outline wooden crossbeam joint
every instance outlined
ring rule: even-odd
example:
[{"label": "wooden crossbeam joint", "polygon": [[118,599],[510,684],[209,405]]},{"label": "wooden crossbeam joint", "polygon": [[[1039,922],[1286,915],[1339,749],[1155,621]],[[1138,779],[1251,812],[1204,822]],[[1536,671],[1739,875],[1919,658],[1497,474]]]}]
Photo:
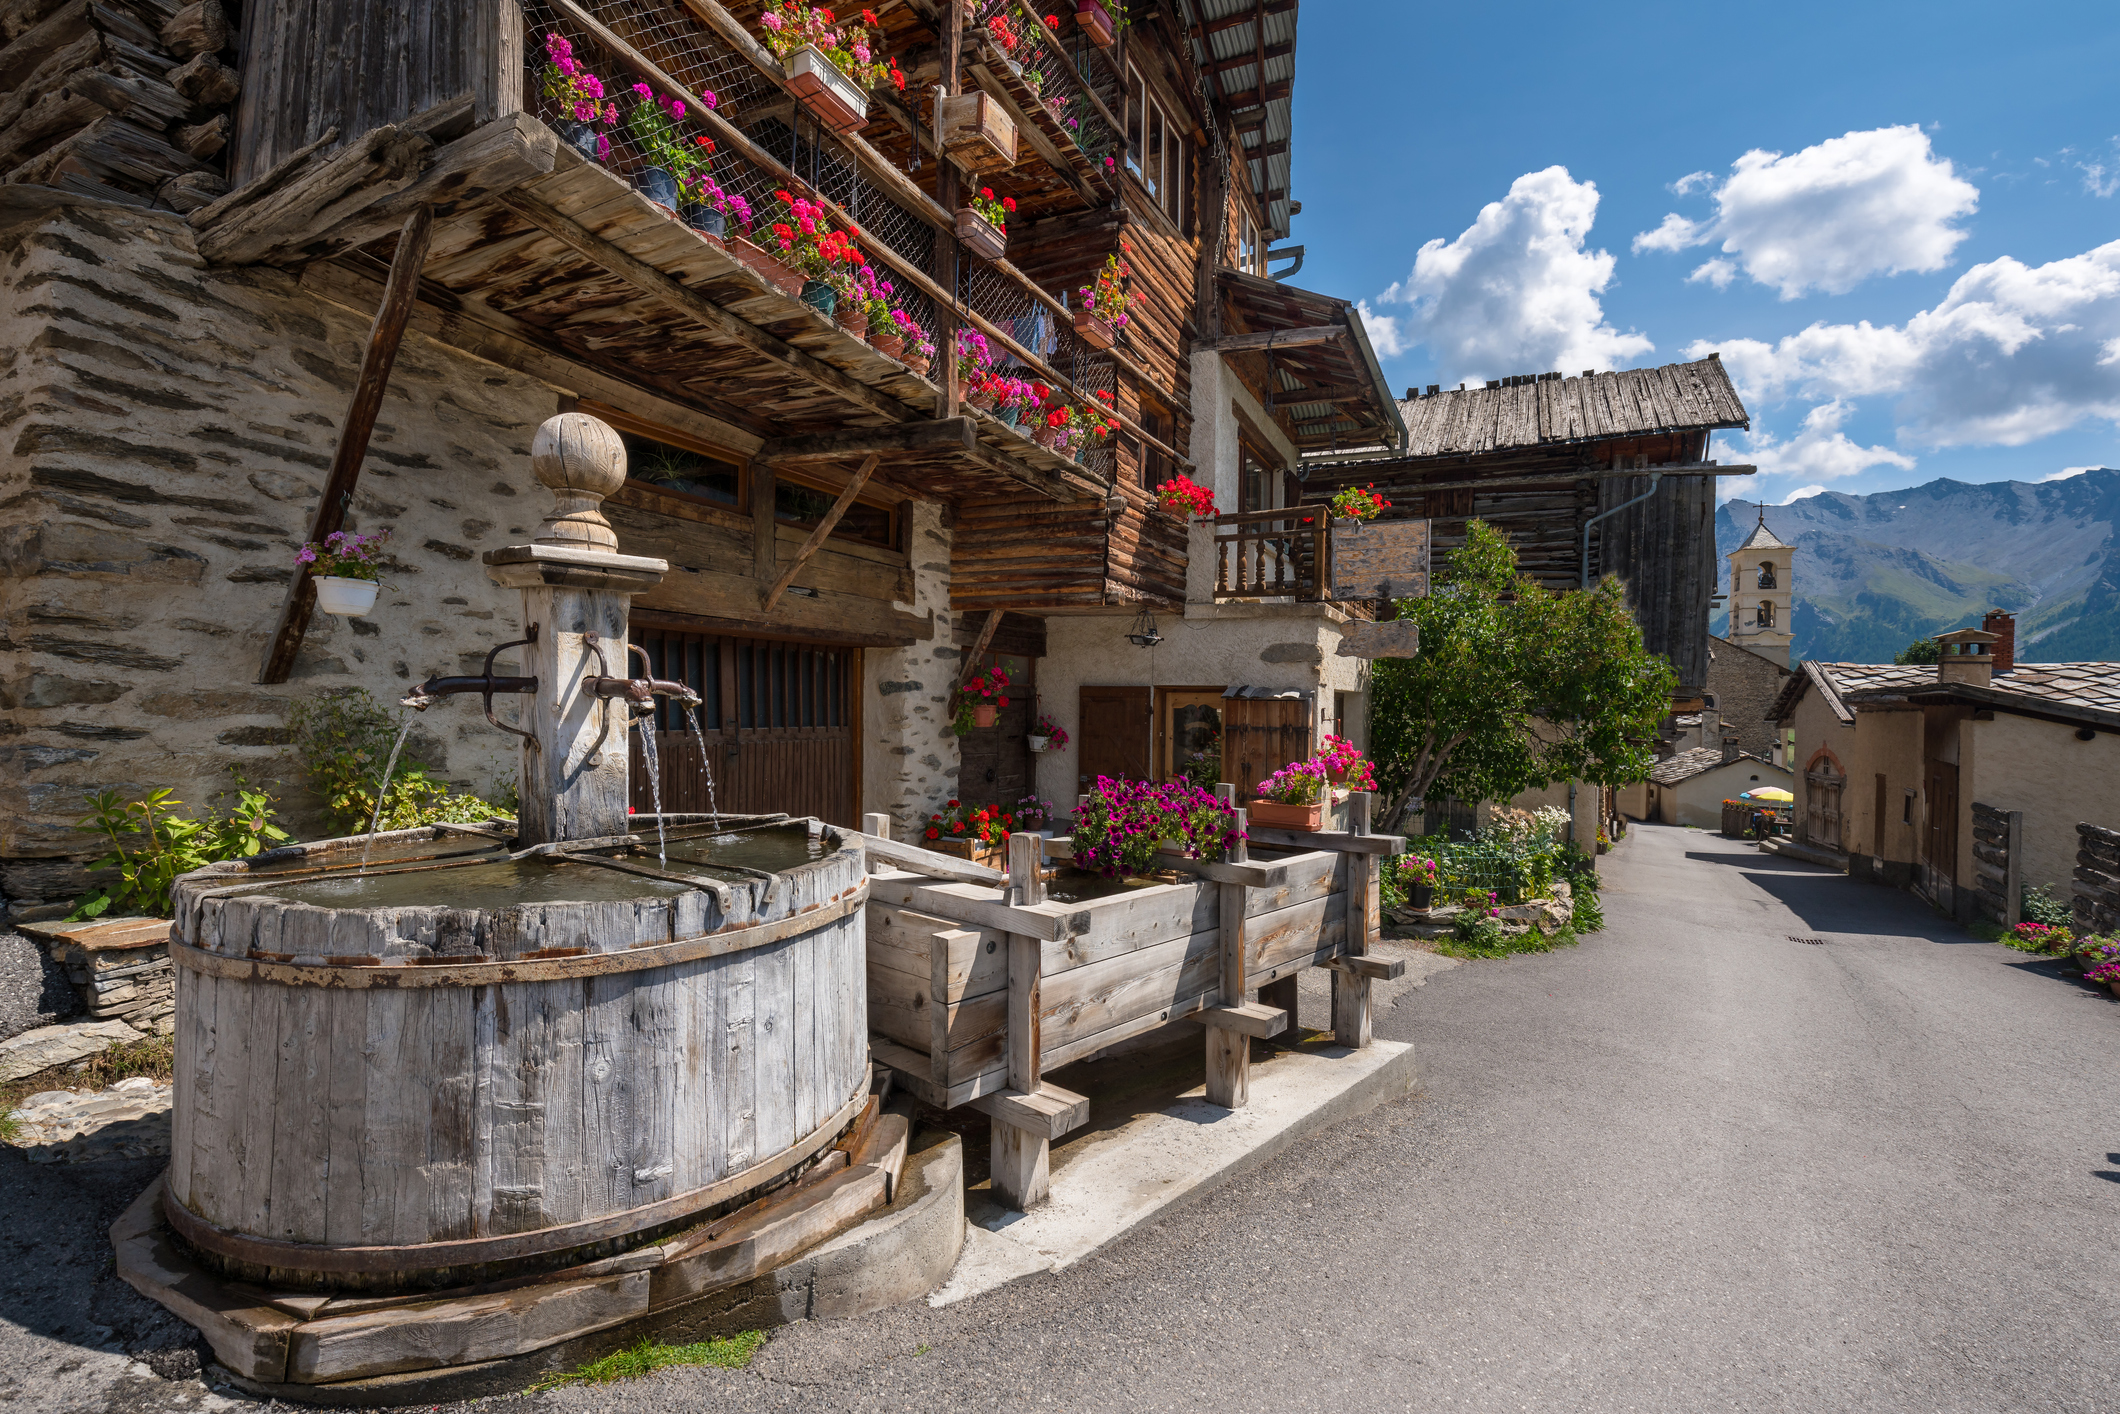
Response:
[{"label": "wooden crossbeam joint", "polygon": [[1049,1141],[1060,1137],[1088,1122],[1090,1103],[1086,1097],[1043,1082],[1036,1091],[1028,1094],[1013,1088],[978,1097],[970,1101],[970,1106],[996,1119]]},{"label": "wooden crossbeam joint", "polygon": [[1188,1018],[1210,1027],[1237,1032],[1248,1037],[1268,1039],[1288,1029],[1290,1018],[1287,1010],[1257,1003],[1246,1003],[1203,1009]]},{"label": "wooden crossbeam joint", "polygon": [[763,597],[762,607],[767,613],[771,611],[807,562],[825,542],[878,464],[880,455],[871,451],[797,552],[792,562]]},{"label": "wooden crossbeam joint", "polygon": [[1404,960],[1399,958],[1385,958],[1379,955],[1361,954],[1341,956],[1331,959],[1325,964],[1331,970],[1375,981],[1396,980],[1404,974],[1405,966]]}]

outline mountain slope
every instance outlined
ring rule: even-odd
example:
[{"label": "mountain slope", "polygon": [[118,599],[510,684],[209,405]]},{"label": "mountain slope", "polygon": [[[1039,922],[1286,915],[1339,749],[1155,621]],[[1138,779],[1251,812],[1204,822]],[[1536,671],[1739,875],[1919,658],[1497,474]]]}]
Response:
[{"label": "mountain slope", "polygon": [[[1858,496],[1827,492],[1784,506],[1766,507],[1767,525],[1795,547],[1792,658],[1882,662],[1917,637],[1976,624],[1988,608],[2001,608],[2018,614],[2017,657],[2028,662],[2120,659],[2120,562],[2114,533],[2120,524],[2120,471],[2099,469],[2057,482],[1969,484],[1940,480],[1907,490]],[[1758,504],[1733,499],[1717,511],[1718,555],[1735,550],[1758,521]]]}]

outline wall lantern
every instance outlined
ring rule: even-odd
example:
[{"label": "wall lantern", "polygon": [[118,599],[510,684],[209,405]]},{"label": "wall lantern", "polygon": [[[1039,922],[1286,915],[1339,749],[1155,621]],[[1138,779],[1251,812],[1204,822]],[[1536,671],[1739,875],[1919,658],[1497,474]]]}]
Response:
[{"label": "wall lantern", "polygon": [[1144,608],[1137,617],[1127,635],[1128,640],[1138,647],[1151,648],[1163,641],[1163,637],[1157,629],[1155,619],[1150,611]]}]

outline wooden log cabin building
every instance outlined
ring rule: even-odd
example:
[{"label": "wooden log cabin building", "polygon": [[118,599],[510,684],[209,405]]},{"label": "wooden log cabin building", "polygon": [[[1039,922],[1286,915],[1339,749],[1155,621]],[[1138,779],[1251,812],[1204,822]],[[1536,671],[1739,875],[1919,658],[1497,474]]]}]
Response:
[{"label": "wooden log cabin building", "polygon": [[[625,434],[631,480],[606,507],[625,550],[672,563],[633,621],[659,672],[699,688],[719,808],[813,813],[841,823],[888,811],[906,832],[950,797],[1010,803],[1031,790],[1065,807],[1096,774],[1170,776],[1205,754],[1244,787],[1330,730],[1361,736],[1362,664],[1336,647],[1365,604],[1330,599],[1324,530],[1286,512],[1328,490],[1350,447],[1413,469],[1405,415],[1449,399],[1393,400],[1352,303],[1289,283],[1296,0],[1158,0],[1130,5],[1108,48],[1076,17],[1005,0],[896,0],[873,9],[905,84],[876,87],[858,128],[825,126],[770,52],[755,0],[0,0],[0,348],[0,619],[8,636],[0,680],[0,890],[19,908],[57,908],[82,888],[84,795],[170,787],[200,805],[237,772],[282,784],[298,829],[322,827],[288,747],[297,700],[358,687],[389,703],[431,673],[473,672],[521,630],[478,555],[527,534],[543,506],[526,473],[531,431],[558,409],[591,411]],[[683,134],[714,140],[713,179],[769,221],[779,190],[823,201],[940,350],[925,375],[807,305],[634,188],[648,154],[621,121],[605,153],[575,148],[542,73],[554,34],[622,100],[636,82],[684,103]],[[1071,404],[1109,395],[1118,435],[1072,458],[961,400],[951,349],[961,328]],[[381,601],[365,619],[316,614],[294,550],[336,528],[392,532]],[[453,783],[485,793],[512,779],[512,739],[465,711],[421,718],[411,749]],[[1131,316],[1108,350],[1075,333],[1078,293],[1124,241],[1131,252]],[[992,664],[1018,683],[998,727],[951,734],[952,688]],[[663,806],[705,806],[693,737],[660,719]],[[958,238],[958,210],[981,185],[1017,203],[999,259]],[[1213,490],[1218,519],[1188,526],[1152,493],[1180,473]],[[1040,711],[1072,734],[1068,749],[1032,755],[1025,736]],[[1657,459],[1697,456],[1652,441],[1699,435],[1661,423],[1626,434]],[[1572,522],[1583,519],[1582,478],[1560,477]]]}]

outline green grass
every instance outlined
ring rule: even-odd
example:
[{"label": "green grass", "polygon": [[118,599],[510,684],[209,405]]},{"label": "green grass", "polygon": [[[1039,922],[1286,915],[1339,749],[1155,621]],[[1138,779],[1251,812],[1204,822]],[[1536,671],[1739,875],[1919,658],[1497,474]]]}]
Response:
[{"label": "green grass", "polygon": [[763,1331],[746,1331],[730,1337],[691,1344],[674,1346],[643,1338],[638,1344],[591,1362],[570,1373],[549,1375],[528,1392],[537,1393],[575,1384],[594,1385],[641,1377],[661,1369],[679,1366],[709,1366],[727,1369],[744,1369],[767,1338]]},{"label": "green grass", "polygon": [[1506,934],[1497,930],[1481,929],[1464,939],[1454,935],[1437,939],[1433,949],[1439,954],[1462,959],[1497,959],[1515,955],[1550,952],[1556,948],[1575,945],[1580,941],[1572,926],[1565,926],[1550,934],[1535,927],[1520,933]]}]

